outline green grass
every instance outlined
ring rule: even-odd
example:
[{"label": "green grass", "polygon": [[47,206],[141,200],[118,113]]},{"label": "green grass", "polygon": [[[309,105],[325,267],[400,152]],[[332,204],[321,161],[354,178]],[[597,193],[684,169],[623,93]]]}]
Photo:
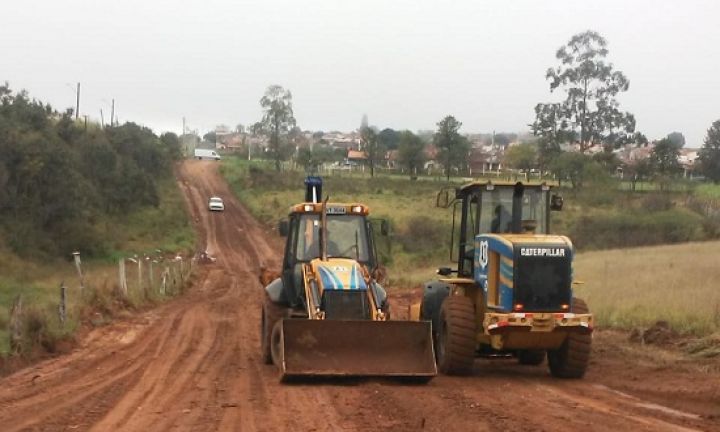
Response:
[{"label": "green grass", "polygon": [[704,184],[697,185],[695,189],[695,193],[697,197],[709,199],[720,200],[720,184],[702,183]]},{"label": "green grass", "polygon": [[[82,315],[90,307],[109,313],[114,301],[111,293],[117,282],[117,261],[122,257],[146,254],[155,254],[156,249],[166,252],[190,252],[195,244],[195,234],[187,216],[184,200],[180,190],[173,179],[166,179],[158,185],[161,198],[158,208],[145,208],[127,215],[100,222],[105,233],[105,242],[110,246],[108,255],[83,260],[83,270],[86,276],[86,290],[80,295],[78,275],[69,255],[38,261],[21,259],[6,248],[0,238],[0,356],[9,352],[8,328],[10,307],[18,294],[22,294],[24,309],[40,315],[46,320],[48,337],[60,338],[70,335],[75,330]],[[138,294],[136,266],[127,263],[127,278],[130,292],[128,304],[136,306],[148,300],[157,300],[157,296],[148,299]],[[69,321],[61,328],[57,316],[57,306],[59,302],[59,288],[62,281],[68,289],[67,293]],[[160,278],[161,266],[155,266],[154,271],[156,284]]]}]

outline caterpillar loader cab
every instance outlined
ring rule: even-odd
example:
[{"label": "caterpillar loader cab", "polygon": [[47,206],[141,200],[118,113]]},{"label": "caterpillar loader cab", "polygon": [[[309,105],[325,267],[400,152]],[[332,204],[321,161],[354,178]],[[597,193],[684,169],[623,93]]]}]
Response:
[{"label": "caterpillar loader cab", "polygon": [[539,365],[547,358],[550,371],[554,376],[566,378],[581,378],[584,374],[589,361],[593,318],[583,300],[573,297],[572,264],[574,248],[567,236],[549,234],[551,211],[562,210],[562,197],[553,193],[549,184],[493,183],[488,181],[471,183],[456,189],[452,200],[448,190],[441,191],[438,197],[438,207],[453,207],[453,231],[451,237],[451,261],[456,263],[456,268],[441,268],[437,271],[443,278],[425,284],[422,301],[410,307],[411,318],[432,321],[438,369],[447,374],[469,374],[472,370],[474,358],[482,355],[516,357],[521,364]]},{"label": "caterpillar loader cab", "polygon": [[[261,336],[263,357],[267,363],[273,363],[279,368],[281,379],[309,376],[383,376],[406,377],[425,382],[436,375],[430,323],[425,322],[391,321],[386,292],[374,277],[379,266],[368,207],[358,203],[338,203],[318,202],[321,195],[321,179],[312,177],[307,180],[306,202],[291,206],[288,220],[280,223],[280,230],[287,238],[281,273],[265,286],[266,295],[262,313]],[[383,223],[380,232],[386,233],[387,226]]]}]

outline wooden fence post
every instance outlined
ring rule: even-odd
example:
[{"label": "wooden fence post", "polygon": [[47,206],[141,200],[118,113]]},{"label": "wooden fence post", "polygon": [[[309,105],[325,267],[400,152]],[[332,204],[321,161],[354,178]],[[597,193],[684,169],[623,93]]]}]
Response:
[{"label": "wooden fence post", "polygon": [[10,313],[10,321],[9,325],[10,333],[10,347],[13,352],[17,353],[21,350],[23,333],[22,318],[22,295],[19,293],[14,301]]},{"label": "wooden fence post", "polygon": [[63,280],[60,285],[60,299],[58,307],[59,319],[62,326],[64,326],[66,319],[66,310],[67,312],[66,303],[66,287]]},{"label": "wooden fence post", "polygon": [[76,251],[72,253],[74,260],[75,265],[77,270],[80,282],[80,288],[81,292],[83,291],[84,287],[84,275],[82,270],[81,263],[80,252]]},{"label": "wooden fence post", "polygon": [[119,288],[122,295],[126,298],[128,294],[128,290],[126,277],[125,264],[125,258],[120,258],[118,263],[119,281]]},{"label": "wooden fence post", "polygon": [[162,273],[162,280],[161,291],[162,295],[166,295],[167,293],[167,285],[170,271],[168,266],[166,265]]},{"label": "wooden fence post", "polygon": [[138,290],[141,294],[145,295],[144,294],[142,279],[142,259],[141,257],[137,257],[138,277]]},{"label": "wooden fence post", "polygon": [[150,290],[154,292],[154,268],[153,264],[157,262],[152,259],[149,259],[149,276]]}]

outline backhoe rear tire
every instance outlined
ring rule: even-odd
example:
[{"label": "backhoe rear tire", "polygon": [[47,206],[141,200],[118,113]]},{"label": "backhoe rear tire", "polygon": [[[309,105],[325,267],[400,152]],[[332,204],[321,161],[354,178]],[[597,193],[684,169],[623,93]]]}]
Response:
[{"label": "backhoe rear tire", "polygon": [[283,306],[271,301],[267,294],[264,298],[262,309],[261,326],[261,353],[264,364],[273,364],[271,348],[271,341],[273,328],[276,322],[285,316],[286,308]]},{"label": "backhoe rear tire", "polygon": [[470,298],[458,295],[451,295],[444,300],[440,312],[439,327],[436,332],[435,344],[437,363],[440,372],[451,375],[466,375],[471,374],[475,357],[476,343],[476,327],[474,305]]},{"label": "backhoe rear tire", "polygon": [[[590,359],[592,338],[591,334],[570,333],[563,344],[558,350],[548,350],[548,363],[552,375],[559,378],[579,379],[583,377],[585,373]],[[573,301],[573,312],[580,314],[590,313],[584,300],[576,298]]]}]

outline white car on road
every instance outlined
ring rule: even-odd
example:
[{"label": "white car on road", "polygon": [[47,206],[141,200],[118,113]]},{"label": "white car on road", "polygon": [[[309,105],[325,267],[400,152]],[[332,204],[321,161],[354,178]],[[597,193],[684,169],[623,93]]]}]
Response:
[{"label": "white car on road", "polygon": [[214,196],[209,199],[208,207],[210,211],[224,211],[224,204],[222,198],[215,196]]}]

